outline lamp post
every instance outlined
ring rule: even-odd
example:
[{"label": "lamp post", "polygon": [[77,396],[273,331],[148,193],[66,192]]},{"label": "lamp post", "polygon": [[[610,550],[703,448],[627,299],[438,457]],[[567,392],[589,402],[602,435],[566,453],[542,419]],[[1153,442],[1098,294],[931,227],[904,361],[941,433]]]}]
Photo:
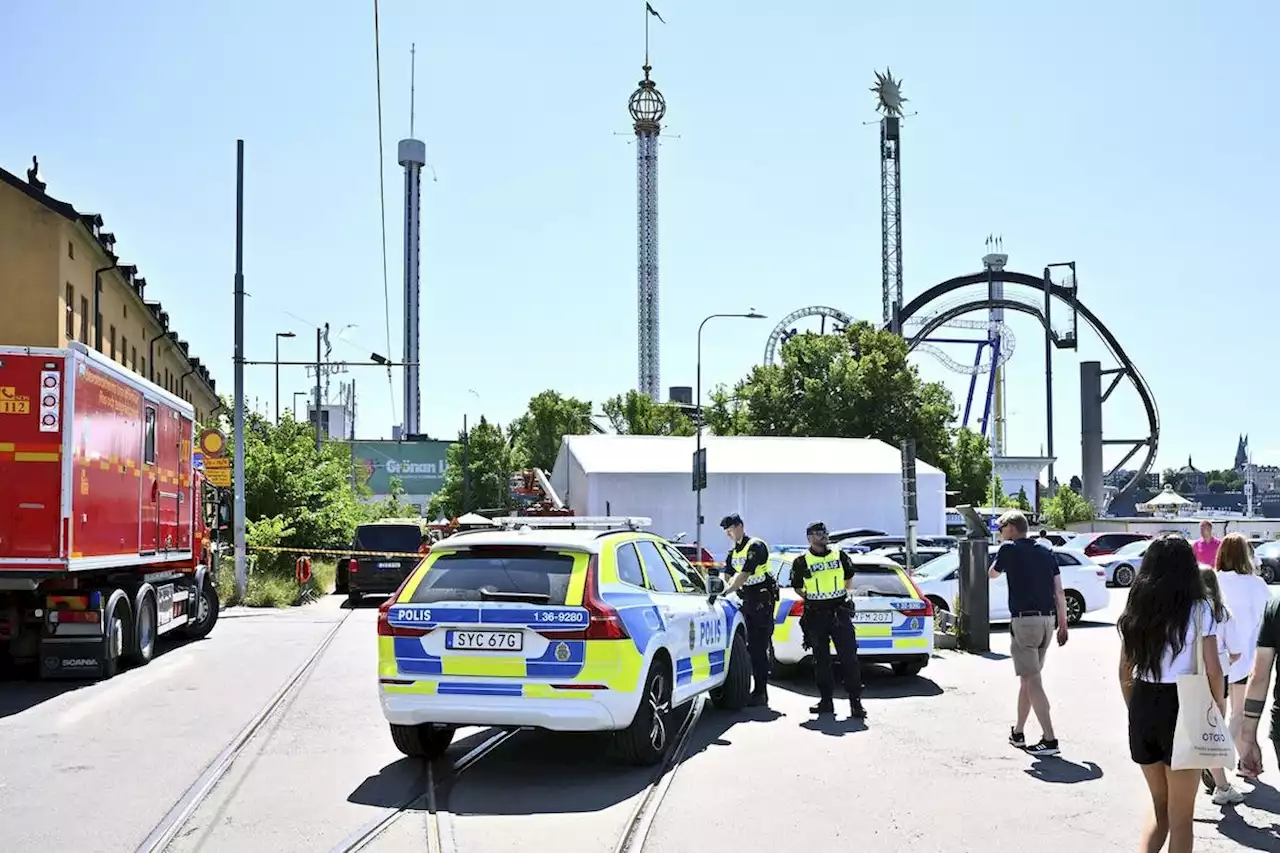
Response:
[{"label": "lamp post", "polygon": [[702,492],[705,486],[705,461],[702,443],[703,417],[701,385],[701,346],[703,329],[710,320],[720,318],[765,319],[765,315],[759,313],[752,308],[746,313],[718,313],[707,316],[699,325],[697,335],[696,366],[696,404],[697,408],[696,447],[694,458],[694,486],[696,501],[695,543],[698,560],[702,559],[701,530],[703,521],[702,508]]},{"label": "lamp post", "polygon": [[291,331],[275,333],[275,358],[276,362],[275,369],[275,422],[278,424],[280,420],[280,369],[279,365],[280,355],[280,339],[292,339],[297,335]]}]

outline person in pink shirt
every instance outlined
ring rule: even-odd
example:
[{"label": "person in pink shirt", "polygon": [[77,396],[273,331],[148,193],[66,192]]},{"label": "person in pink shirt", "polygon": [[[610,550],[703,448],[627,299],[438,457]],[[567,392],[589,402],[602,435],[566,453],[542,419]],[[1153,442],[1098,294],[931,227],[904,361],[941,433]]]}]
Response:
[{"label": "person in pink shirt", "polygon": [[1217,554],[1222,540],[1213,535],[1213,526],[1211,521],[1204,520],[1200,522],[1199,529],[1201,538],[1193,543],[1193,548],[1197,561],[1203,566],[1212,567],[1216,565]]}]

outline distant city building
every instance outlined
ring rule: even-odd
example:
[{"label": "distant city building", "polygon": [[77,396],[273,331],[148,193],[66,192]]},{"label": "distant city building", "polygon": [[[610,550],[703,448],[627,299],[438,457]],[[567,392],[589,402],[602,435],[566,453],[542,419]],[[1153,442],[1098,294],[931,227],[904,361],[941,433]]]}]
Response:
[{"label": "distant city building", "polygon": [[1182,487],[1178,490],[1184,494],[1193,493],[1199,493],[1207,491],[1207,474],[1194,467],[1191,457],[1189,455],[1187,465],[1176,472]]}]

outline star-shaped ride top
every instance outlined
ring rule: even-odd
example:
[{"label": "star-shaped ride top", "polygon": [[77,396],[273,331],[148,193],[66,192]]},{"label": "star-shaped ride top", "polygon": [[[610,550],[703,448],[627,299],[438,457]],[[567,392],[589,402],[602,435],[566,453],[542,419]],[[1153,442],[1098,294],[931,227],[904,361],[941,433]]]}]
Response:
[{"label": "star-shaped ride top", "polygon": [[887,116],[902,116],[902,105],[909,100],[902,96],[901,91],[902,81],[893,79],[891,71],[887,68],[884,74],[875,71],[876,85],[869,89],[878,96],[877,110]]}]

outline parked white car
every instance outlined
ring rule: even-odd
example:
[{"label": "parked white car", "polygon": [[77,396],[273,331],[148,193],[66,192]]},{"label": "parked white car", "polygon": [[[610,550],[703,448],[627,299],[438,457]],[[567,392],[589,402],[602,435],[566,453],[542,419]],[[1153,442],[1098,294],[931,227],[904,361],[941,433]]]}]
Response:
[{"label": "parked white car", "polygon": [[[1088,614],[1104,610],[1109,606],[1110,593],[1106,585],[1105,571],[1080,550],[1062,547],[1052,548],[1060,568],[1066,600],[1068,624],[1077,624]],[[928,563],[916,570],[912,579],[937,610],[957,611],[959,552],[951,552]],[[989,581],[990,621],[995,622],[1009,622],[1007,582],[1003,575]],[[991,549],[990,557],[993,561],[997,550]]]},{"label": "parked white car", "polygon": [[1104,569],[1106,583],[1120,587],[1129,587],[1133,583],[1145,552],[1155,539],[1144,539],[1125,545],[1113,553],[1092,558],[1094,562]]}]

